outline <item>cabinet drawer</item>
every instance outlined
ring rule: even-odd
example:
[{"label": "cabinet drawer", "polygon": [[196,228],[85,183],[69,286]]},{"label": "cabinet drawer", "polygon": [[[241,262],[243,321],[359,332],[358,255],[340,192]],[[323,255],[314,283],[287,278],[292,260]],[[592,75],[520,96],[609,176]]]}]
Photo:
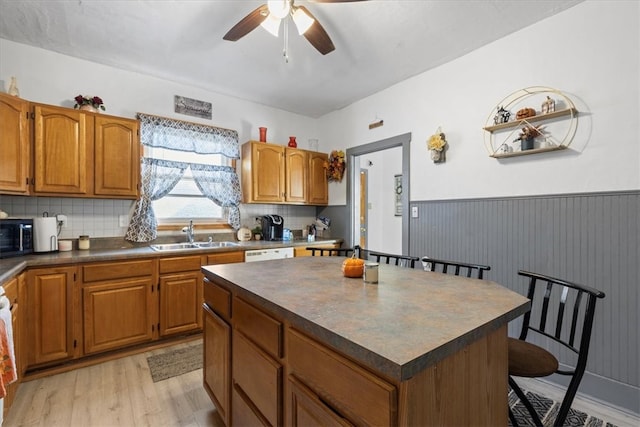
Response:
[{"label": "cabinet drawer", "polygon": [[263,312],[240,299],[236,297],[233,301],[233,316],[234,326],[265,351],[276,358],[282,358],[282,323],[272,318]]},{"label": "cabinet drawer", "polygon": [[108,280],[148,276],[153,275],[154,260],[153,259],[142,260],[115,262],[87,265],[82,265],[82,280],[84,283]]},{"label": "cabinet drawer", "polygon": [[228,321],[230,321],[231,311],[231,293],[226,289],[216,284],[205,278],[204,281],[204,301],[213,311]]},{"label": "cabinet drawer", "polygon": [[294,376],[290,376],[288,382],[290,393],[289,399],[288,414],[289,418],[287,424],[293,427],[319,426],[336,427],[342,426],[347,427],[353,425],[330,408],[313,392]]},{"label": "cabinet drawer", "polygon": [[201,266],[201,256],[185,256],[183,257],[176,257],[161,259],[159,261],[159,273],[162,274],[189,271],[199,271]]},{"label": "cabinet drawer", "polygon": [[331,350],[290,328],[287,335],[287,351],[289,366],[289,373],[299,378],[329,405],[338,412],[356,424],[377,425],[391,425],[395,423],[397,412],[397,393],[395,387],[362,368]]},{"label": "cabinet drawer", "polygon": [[244,251],[237,251],[235,252],[226,252],[206,255],[206,265],[225,264],[229,263],[233,263],[244,262]]},{"label": "cabinet drawer", "polygon": [[[234,389],[239,389],[263,417],[273,426],[282,425],[282,412],[281,408],[282,394],[282,366],[277,362],[247,339],[243,334],[236,332],[233,335],[232,349],[232,364]],[[238,421],[234,419],[234,424]]]},{"label": "cabinet drawer", "polygon": [[245,401],[246,397],[243,397],[241,393],[237,388],[233,388],[232,397],[232,413],[233,425],[242,426],[258,427],[261,426],[271,427],[269,423],[254,412],[253,408]]}]

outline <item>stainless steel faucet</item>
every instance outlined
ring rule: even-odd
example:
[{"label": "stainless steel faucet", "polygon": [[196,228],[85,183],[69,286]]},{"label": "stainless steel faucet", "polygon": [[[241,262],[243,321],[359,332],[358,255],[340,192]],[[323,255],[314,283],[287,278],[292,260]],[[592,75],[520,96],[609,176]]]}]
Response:
[{"label": "stainless steel faucet", "polygon": [[190,220],[189,225],[188,227],[184,227],[181,231],[186,232],[187,236],[186,235],[188,243],[193,243],[194,241],[194,233],[193,220]]}]

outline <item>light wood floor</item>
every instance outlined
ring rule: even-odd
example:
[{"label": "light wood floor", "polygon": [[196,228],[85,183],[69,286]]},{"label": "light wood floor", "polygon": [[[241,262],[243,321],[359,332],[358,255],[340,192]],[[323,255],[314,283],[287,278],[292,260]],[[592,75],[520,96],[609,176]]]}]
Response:
[{"label": "light wood floor", "polygon": [[178,348],[200,344],[202,340],[193,341],[122,358],[48,377],[25,382],[20,385],[14,404],[4,422],[2,427],[17,426],[111,427],[146,426],[224,426],[203,386],[202,368],[177,377],[153,383],[146,359],[149,355],[159,354]]},{"label": "light wood floor", "polygon": [[[152,382],[146,360],[147,356],[201,343],[197,340],[118,359],[60,374],[30,381],[21,384],[14,405],[5,420],[3,426],[46,426],[83,427],[206,426],[223,427],[222,422],[202,385],[202,369],[156,383]],[[573,407],[620,426],[640,426],[640,419],[631,415],[578,395]],[[559,401],[562,397],[563,389],[541,381],[521,380],[522,387]]]}]

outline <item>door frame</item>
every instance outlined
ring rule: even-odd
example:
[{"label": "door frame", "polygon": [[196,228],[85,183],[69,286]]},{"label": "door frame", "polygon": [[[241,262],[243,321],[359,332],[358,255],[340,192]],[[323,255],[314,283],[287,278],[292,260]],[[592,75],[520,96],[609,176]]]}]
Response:
[{"label": "door frame", "polygon": [[[396,147],[402,147],[402,184],[403,190],[401,198],[403,208],[402,215],[402,251],[404,255],[408,255],[410,246],[409,235],[409,201],[410,189],[409,185],[410,169],[410,154],[411,132],[407,133],[366,144],[346,149],[346,157],[348,165],[356,165],[355,158],[359,156]],[[347,208],[350,220],[348,226],[348,240],[350,245],[354,245],[359,239],[359,231],[356,233],[355,227],[357,219],[355,216],[356,211],[355,204],[359,202],[354,199],[354,195],[358,192],[354,191],[355,185],[359,185],[359,179],[360,167],[349,167],[347,170],[347,186],[346,190]]]}]

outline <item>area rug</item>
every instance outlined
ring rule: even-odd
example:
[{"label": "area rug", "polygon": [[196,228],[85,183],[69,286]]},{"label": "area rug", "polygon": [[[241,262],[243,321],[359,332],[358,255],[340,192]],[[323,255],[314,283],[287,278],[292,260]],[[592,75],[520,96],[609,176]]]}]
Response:
[{"label": "area rug", "polygon": [[[560,407],[560,403],[535,393],[528,391],[524,391],[527,397],[538,414],[544,426],[553,426],[558,411]],[[616,427],[615,425],[603,420],[571,408],[563,426],[568,427]],[[535,426],[526,408],[520,401],[514,392],[510,390],[509,397],[509,405],[519,426]],[[512,425],[509,420],[509,425]]]},{"label": "area rug", "polygon": [[178,349],[161,354],[150,356],[147,359],[148,366],[154,383],[160,381],[177,376],[202,368],[203,364],[203,345],[199,344],[184,348]]}]

